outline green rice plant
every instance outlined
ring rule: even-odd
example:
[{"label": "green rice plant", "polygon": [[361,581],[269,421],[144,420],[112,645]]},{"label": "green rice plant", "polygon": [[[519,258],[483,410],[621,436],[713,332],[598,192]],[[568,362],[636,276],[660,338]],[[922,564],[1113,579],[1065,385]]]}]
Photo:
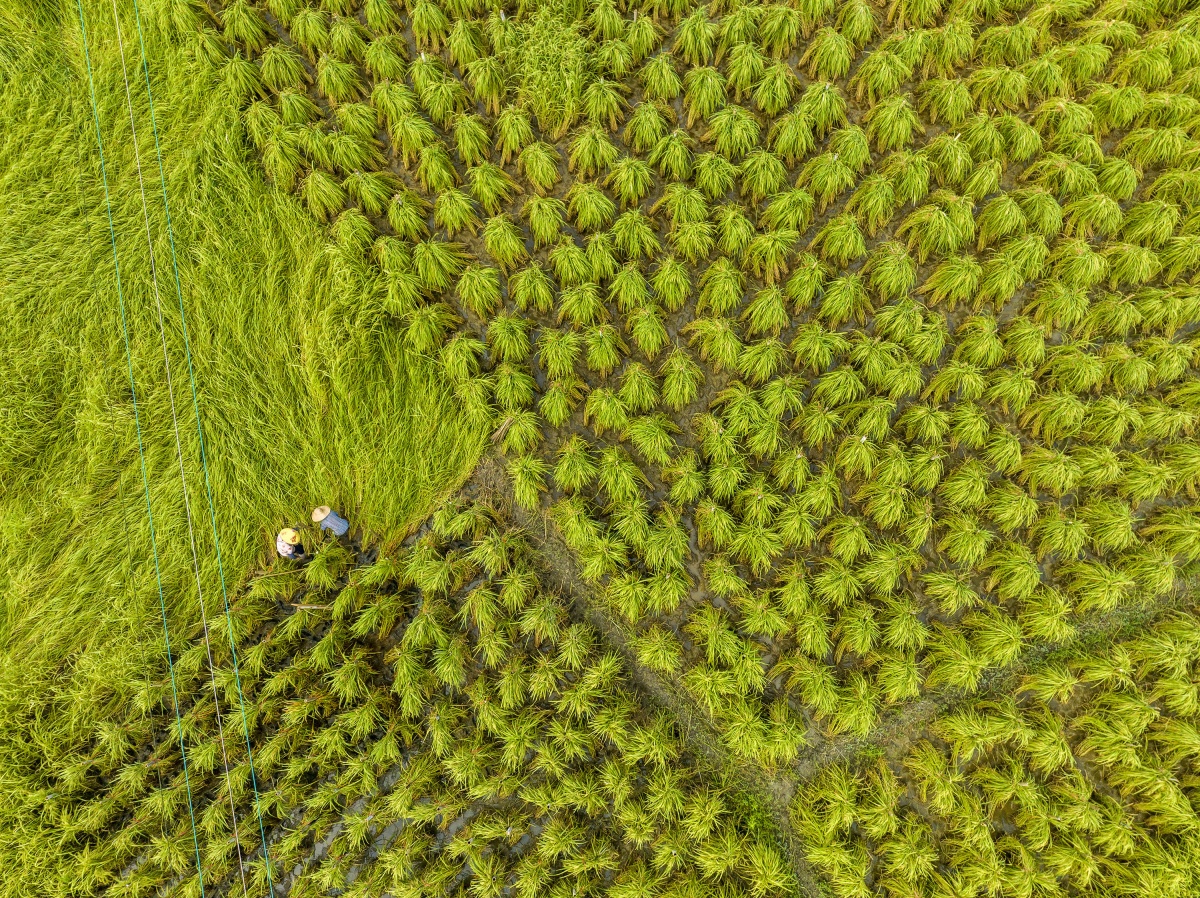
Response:
[{"label": "green rice plant", "polygon": [[550,251],[549,260],[560,287],[567,288],[576,287],[588,283],[591,278],[592,271],[586,252],[569,238],[565,237]]},{"label": "green rice plant", "polygon": [[457,244],[443,242],[433,239],[415,242],[412,248],[413,270],[424,284],[434,290],[444,290],[449,287],[452,278],[461,273],[465,266],[466,258],[461,247]]},{"label": "green rice plant", "polygon": [[577,173],[580,177],[587,178],[599,173],[613,164],[620,156],[618,149],[608,138],[603,130],[592,126],[583,129],[572,144],[569,155],[568,169]]},{"label": "green rice plant", "polygon": [[494,370],[494,393],[504,410],[511,412],[524,409],[531,405],[535,394],[535,384],[532,377],[521,367],[508,363],[502,363]]},{"label": "green rice plant", "polygon": [[799,41],[802,30],[807,38],[811,26],[805,27],[803,14],[797,8],[771,5],[763,9],[758,24],[758,36],[768,54],[781,58],[787,57]]},{"label": "green rice plant", "polygon": [[824,153],[809,160],[805,165],[799,177],[798,184],[807,188],[817,200],[817,208],[818,214],[822,213],[838,196],[854,184],[855,174],[852,168],[833,153]]},{"label": "green rice plant", "polygon": [[315,62],[319,54],[328,49],[329,37],[327,19],[324,13],[315,7],[303,6],[292,16],[289,31],[293,39],[300,48],[305,51],[311,61]]},{"label": "green rice plant", "polygon": [[369,74],[377,81],[403,81],[407,70],[405,61],[406,49],[399,40],[380,37],[369,42],[366,46],[363,55],[364,66]]},{"label": "green rice plant", "polygon": [[288,88],[299,87],[305,84],[308,78],[299,56],[295,51],[283,44],[274,44],[264,49],[260,59],[260,64],[263,82],[272,90],[277,92]]},{"label": "green rice plant", "polygon": [[722,258],[709,267],[700,278],[700,300],[696,305],[696,312],[709,310],[722,315],[735,309],[743,303],[745,284],[743,274],[726,259]]},{"label": "green rice plant", "polygon": [[849,73],[854,53],[854,48],[850,41],[834,28],[825,27],[817,30],[800,59],[799,65],[808,67],[809,78],[820,81],[840,80]]},{"label": "green rice plant", "polygon": [[777,193],[787,181],[787,172],[782,163],[775,155],[765,150],[759,150],[748,153],[741,165],[741,191],[743,198],[748,197],[752,203],[756,205],[765,198]]},{"label": "green rice plant", "polygon": [[317,70],[316,83],[322,95],[335,105],[339,103],[350,102],[363,95],[366,89],[356,66],[327,54],[322,54],[317,62]]},{"label": "green rice plant", "polygon": [[623,86],[618,82],[613,82],[603,78],[599,78],[590,82],[583,92],[581,100],[582,111],[594,125],[606,124],[610,131],[615,131],[622,119],[625,102],[622,96]]},{"label": "green rice plant", "polygon": [[561,323],[565,319],[569,319],[576,328],[590,327],[601,322],[607,318],[607,313],[600,295],[594,284],[584,283],[563,290],[559,297],[557,322]]},{"label": "green rice plant", "polygon": [[934,303],[947,303],[952,309],[961,304],[965,304],[976,297],[983,269],[972,256],[951,256],[940,263],[916,292],[927,294]]},{"label": "green rice plant", "polygon": [[584,422],[592,427],[598,436],[602,436],[606,430],[624,431],[628,426],[628,410],[617,394],[606,388],[596,388],[589,393],[584,409]]},{"label": "green rice plant", "polygon": [[535,309],[544,314],[554,308],[554,290],[550,278],[540,263],[535,261],[509,277],[509,294],[519,310]]},{"label": "green rice plant", "polygon": [[[500,152],[500,165],[507,165],[512,158],[519,158],[523,152],[535,142],[533,130],[529,117],[520,107],[510,105],[496,111],[493,126],[493,134],[497,148]],[[533,183],[537,184],[542,183],[543,175],[535,163],[535,174],[539,176]],[[557,156],[553,162],[557,168]]]},{"label": "green rice plant", "polygon": [[660,309],[650,304],[645,304],[630,311],[626,318],[627,328],[636,346],[648,359],[653,360],[669,341],[669,336],[663,320],[664,316]]},{"label": "green rice plant", "polygon": [[653,49],[659,46],[662,36],[662,31],[651,17],[643,17],[639,18],[635,15],[632,21],[625,24],[625,41],[633,52],[636,62],[649,57]]},{"label": "green rice plant", "polygon": [[[768,284],[773,284],[787,274],[789,261],[799,236],[798,232],[790,229],[780,229],[763,232],[757,235],[746,248],[746,259],[753,272]],[[848,246],[843,239],[844,235],[839,231],[837,235],[825,237],[821,242],[827,254],[847,250]],[[857,224],[853,228],[857,233]]]},{"label": "green rice plant", "polygon": [[810,243],[809,248],[820,252],[822,259],[836,268],[845,268],[848,264],[866,253],[865,239],[853,215],[843,214],[832,218],[819,230]]},{"label": "green rice plant", "polygon": [[727,79],[714,67],[703,66],[689,69],[683,79],[684,90],[683,104],[687,114],[687,125],[690,129],[698,118],[707,121],[718,110],[724,107],[727,101],[725,88]]},{"label": "green rice plant", "polygon": [[[678,673],[682,662],[682,650],[677,637],[670,631],[658,626],[652,626],[639,635],[636,646],[638,661],[657,673],[671,674]],[[630,617],[637,618],[635,614]]]},{"label": "green rice plant", "polygon": [[750,95],[755,85],[762,79],[766,66],[766,59],[755,44],[749,41],[736,43],[729,48],[726,68],[730,86],[733,88],[735,102],[741,102],[743,98]]},{"label": "green rice plant", "polygon": [[312,100],[306,94],[296,89],[284,89],[279,92],[278,101],[280,116],[285,125],[308,125],[320,117],[320,110]]},{"label": "green rice plant", "polygon": [[554,471],[555,482],[559,489],[569,493],[577,492],[589,486],[597,477],[597,466],[588,445],[581,437],[573,436],[560,447]]},{"label": "green rice plant", "polygon": [[846,211],[853,214],[859,219],[865,230],[867,235],[872,237],[890,221],[897,207],[895,191],[890,180],[882,175],[876,174],[865,177],[846,203]]},{"label": "green rice plant", "polygon": [[675,129],[657,141],[648,157],[651,164],[658,166],[660,173],[666,177],[678,180],[685,180],[690,177],[693,169],[692,150],[695,142],[683,129]]},{"label": "green rice plant", "polygon": [[788,229],[800,232],[807,230],[813,219],[814,200],[811,194],[801,188],[794,188],[775,194],[761,215],[761,223],[769,229]]},{"label": "green rice plant", "polygon": [[458,19],[452,26],[446,42],[451,59],[456,66],[465,71],[470,64],[485,55],[487,51],[484,34],[478,24],[466,19]]},{"label": "green rice plant", "polygon": [[699,355],[702,360],[711,362],[715,371],[719,372],[727,368],[735,368],[744,350],[744,346],[732,321],[726,318],[696,318],[683,329],[690,334],[689,341],[691,345],[699,344]]},{"label": "green rice plant", "polygon": [[926,156],[899,151],[890,155],[881,169],[881,174],[885,175],[892,183],[898,202],[915,204],[926,197],[929,192],[932,167]]},{"label": "green rice plant", "polygon": [[[825,287],[825,294],[818,311],[818,318],[827,323],[830,328],[837,329],[853,318],[862,324],[871,308],[871,300],[861,273],[834,279]],[[799,356],[795,347],[792,352]],[[824,342],[823,346],[830,345]]]},{"label": "green rice plant", "polygon": [[[516,316],[502,314],[493,317],[489,323],[487,333],[487,342],[494,356],[502,362],[519,362],[528,356],[532,348],[529,336],[529,323],[523,319]],[[462,282],[460,278],[460,292]]]},{"label": "green rice plant", "polygon": [[1173,235],[1179,221],[1179,210],[1174,205],[1161,200],[1149,200],[1132,206],[1125,217],[1121,230],[1121,236],[1129,242],[1148,248],[1155,249],[1164,245]]},{"label": "green rice plant", "polygon": [[640,495],[642,487],[646,482],[645,476],[625,451],[619,447],[611,447],[602,451],[599,464],[598,483],[613,503],[626,503],[634,500]]},{"label": "green rice plant", "polygon": [[668,312],[677,312],[683,307],[691,292],[692,285],[687,268],[681,262],[669,256],[660,262],[659,266],[650,279],[650,285],[657,303]]},{"label": "green rice plant", "polygon": [[888,8],[888,23],[895,21],[905,28],[920,28],[932,26],[942,9],[942,3],[938,0],[895,0]]},{"label": "green rice plant", "polygon": [[580,26],[565,9],[549,5],[540,8],[525,22],[517,26],[512,45],[503,51],[517,75],[517,96],[538,117],[539,125],[556,139],[562,137],[580,112],[582,92],[593,65],[590,59],[590,42],[582,33]]},{"label": "green rice plant", "polygon": [[362,63],[367,46],[366,33],[360,24],[352,18],[344,16],[335,16],[331,23],[330,30],[330,49],[334,55],[344,60]]},{"label": "green rice plant", "polygon": [[979,165],[962,185],[962,196],[978,201],[999,191],[1001,178],[1003,171],[1001,163],[996,160],[990,160]]},{"label": "green rice plant", "polygon": [[559,166],[560,156],[554,148],[542,142],[533,142],[521,149],[518,158],[518,169],[539,195],[545,195],[559,180]]},{"label": "green rice plant", "polygon": [[869,144],[867,136],[862,129],[855,126],[849,126],[838,130],[832,134],[829,143],[830,150],[857,174],[862,172],[870,162],[871,158]]},{"label": "green rice plant", "polygon": [[312,170],[301,182],[299,186],[300,195],[312,213],[320,220],[326,221],[334,217],[344,206],[347,194],[338,182],[320,170]]},{"label": "green rice plant", "polygon": [[710,128],[704,137],[704,141],[713,143],[717,152],[733,162],[741,159],[754,148],[760,138],[760,127],[751,113],[738,105],[727,105],[705,116]]},{"label": "green rice plant", "polygon": [[416,177],[427,193],[436,193],[455,187],[459,182],[453,163],[445,147],[439,143],[432,143],[421,148],[417,153],[418,159]]},{"label": "green rice plant", "polygon": [[712,224],[706,221],[695,222],[682,222],[673,226],[668,234],[668,239],[672,249],[691,263],[696,263],[712,254],[714,245]]},{"label": "green rice plant", "polygon": [[589,329],[585,334],[586,352],[585,358],[588,369],[605,378],[620,364],[622,356],[626,353],[627,349],[617,329],[611,325],[603,324]]},{"label": "green rice plant", "polygon": [[617,208],[600,188],[586,181],[576,181],[568,192],[568,208],[577,228],[582,232],[597,231],[608,227]]},{"label": "green rice plant", "polygon": [[535,247],[551,245],[557,241],[563,224],[563,218],[566,212],[566,204],[561,200],[553,197],[533,196],[527,199],[521,212],[529,223],[530,232],[533,238]]},{"label": "green rice plant", "polygon": [[464,383],[479,375],[480,371],[480,360],[486,350],[485,344],[473,337],[462,334],[455,334],[440,348],[439,357],[443,371],[451,381],[459,384]]},{"label": "green rice plant", "polygon": [[640,73],[645,99],[654,102],[669,102],[678,97],[683,88],[683,83],[675,69],[672,57],[668,54],[654,55],[642,68]]},{"label": "green rice plant", "polygon": [[674,47],[688,65],[699,66],[708,64],[712,58],[717,35],[717,25],[709,21],[703,9],[697,9],[695,12],[681,20],[676,30]]},{"label": "green rice plant", "polygon": [[[757,385],[767,383],[787,366],[787,353],[785,347],[777,338],[773,337],[747,344],[736,364],[738,372],[750,382]],[[758,454],[771,454],[767,449]],[[765,431],[763,435],[767,439]]]},{"label": "green rice plant", "polygon": [[631,420],[623,435],[633,446],[644,459],[661,468],[666,466],[670,463],[677,445],[672,435],[681,431],[666,415],[658,414],[637,417]]},{"label": "green rice plant", "polygon": [[958,198],[945,191],[937,191],[931,196],[932,202],[921,207],[905,218],[896,231],[897,238],[908,236],[908,248],[910,252],[914,251],[918,262],[923,264],[931,255],[946,256],[959,251],[973,240],[975,233],[975,225],[969,201]]},{"label": "green rice plant", "polygon": [[639,209],[632,209],[618,216],[611,229],[611,234],[616,248],[628,259],[635,260],[642,257],[651,257],[661,249],[660,245],[649,217]]},{"label": "green rice plant", "polygon": [[349,197],[357,203],[365,213],[375,217],[383,216],[391,200],[397,185],[393,179],[384,174],[369,174],[362,172],[354,172],[343,181],[343,187]]},{"label": "green rice plant", "polygon": [[[523,508],[534,510],[539,507],[539,493],[545,490],[545,477],[549,465],[532,455],[517,455],[510,464],[509,471],[512,481],[514,497]],[[510,427],[505,442],[505,449],[519,451],[517,444],[508,442],[513,438],[513,427]]]},{"label": "green rice plant", "polygon": [[623,207],[633,207],[639,205],[641,201],[653,187],[653,176],[647,163],[633,157],[624,157],[610,165],[605,184],[611,188]]},{"label": "green rice plant", "polygon": [[469,196],[459,190],[449,189],[439,193],[434,203],[433,214],[435,224],[446,230],[448,236],[453,237],[464,231],[475,234],[480,224]]},{"label": "green rice plant", "polygon": [[[529,258],[520,231],[507,215],[499,215],[489,219],[483,228],[482,238],[487,251],[504,271],[512,271]],[[524,273],[533,270],[540,272],[540,269],[525,269],[513,274],[510,280],[510,294],[516,298],[519,294],[523,299],[517,300],[522,310],[531,305],[540,309],[549,308],[551,299],[548,282],[543,275],[536,288],[531,281],[537,276]],[[522,286],[514,287],[514,282]]]},{"label": "green rice plant", "polygon": [[538,404],[539,412],[549,425],[554,428],[562,427],[572,415],[584,392],[584,382],[573,375],[567,375],[548,382]]},{"label": "green rice plant", "polygon": [[905,299],[917,282],[917,267],[912,258],[901,244],[890,240],[877,246],[863,266],[863,272],[870,288],[885,300]]},{"label": "green rice plant", "polygon": [[574,288],[588,283],[591,279],[592,269],[585,251],[568,238],[563,237],[549,254],[549,261],[561,288]]},{"label": "green rice plant", "polygon": [[890,50],[880,49],[866,55],[851,78],[848,86],[853,92],[857,102],[867,101],[872,106],[885,98],[895,95],[899,86],[911,77],[913,69],[912,65]]},{"label": "green rice plant", "polygon": [[677,347],[664,360],[658,371],[662,379],[662,400],[672,410],[678,412],[695,401],[703,380],[703,374],[700,368],[683,349]]},{"label": "green rice plant", "polygon": [[[742,257],[756,234],[754,223],[748,218],[740,205],[733,203],[726,203],[716,208],[712,216],[717,232],[718,249],[729,257]],[[714,156],[715,160],[722,157]]]},{"label": "green rice plant", "polygon": [[786,63],[780,61],[766,67],[753,92],[753,97],[755,104],[759,110],[770,116],[775,116],[789,106],[800,85],[797,76]]},{"label": "green rice plant", "polygon": [[455,146],[460,159],[468,166],[474,166],[485,161],[490,154],[490,140],[485,125],[478,116],[462,115],[457,118],[453,127]]},{"label": "green rice plant", "polygon": [[450,23],[442,9],[432,0],[414,0],[410,9],[411,25],[417,45],[422,49],[437,53],[446,42],[451,28]]},{"label": "green rice plant", "polygon": [[749,337],[768,333],[776,335],[790,323],[790,319],[782,290],[776,286],[758,292],[741,316],[741,320],[747,322],[746,332]]}]

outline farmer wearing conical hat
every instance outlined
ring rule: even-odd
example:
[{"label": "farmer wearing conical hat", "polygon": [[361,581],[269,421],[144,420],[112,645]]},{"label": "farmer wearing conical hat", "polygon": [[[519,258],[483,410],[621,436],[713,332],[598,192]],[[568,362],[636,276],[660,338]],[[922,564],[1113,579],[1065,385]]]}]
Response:
[{"label": "farmer wearing conical hat", "polygon": [[286,559],[297,560],[302,560],[306,557],[304,549],[300,542],[300,535],[294,528],[284,528],[277,534],[276,546],[279,556]]},{"label": "farmer wearing conical hat", "polygon": [[348,531],[349,527],[348,521],[326,505],[315,507],[311,515],[312,522],[318,525],[320,529],[329,531],[338,537],[344,536]]}]

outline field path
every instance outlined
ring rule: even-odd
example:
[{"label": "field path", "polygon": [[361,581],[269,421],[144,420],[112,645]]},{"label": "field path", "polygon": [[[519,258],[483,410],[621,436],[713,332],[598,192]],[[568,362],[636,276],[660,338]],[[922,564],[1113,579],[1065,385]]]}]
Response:
[{"label": "field path", "polygon": [[535,561],[544,580],[565,597],[578,615],[593,626],[609,646],[621,654],[638,689],[676,716],[688,749],[751,794],[769,815],[787,852],[803,895],[819,898],[825,894],[818,877],[808,864],[803,845],[792,829],[788,811],[798,783],[788,770],[766,771],[738,763],[721,743],[720,737],[703,710],[678,682],[669,680],[639,662],[627,630],[600,609],[583,584],[573,552],[565,545],[556,527],[544,512],[531,514],[512,500],[510,479],[499,456],[495,454],[485,454],[463,492],[499,505],[523,528],[531,544],[538,550]]}]

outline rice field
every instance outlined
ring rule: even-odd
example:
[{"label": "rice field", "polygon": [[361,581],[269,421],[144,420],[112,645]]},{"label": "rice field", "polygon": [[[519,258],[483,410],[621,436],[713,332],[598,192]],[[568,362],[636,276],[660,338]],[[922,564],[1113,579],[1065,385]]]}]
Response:
[{"label": "rice field", "polygon": [[[152,0],[108,7],[59,1],[6,12],[0,63],[6,217],[0,229],[5,350],[0,711],[6,894],[119,895],[825,896],[859,898],[1194,895],[1200,892],[1200,641],[1194,592],[1200,540],[1196,322],[1200,315],[1200,12],[1181,0],[645,1]],[[272,557],[272,533],[323,501],[348,512],[357,533],[299,567]],[[181,298],[161,330],[155,313],[176,254]],[[130,309],[129,367],[118,313]],[[171,229],[157,172],[159,134]],[[196,407],[182,382],[194,361]]]}]

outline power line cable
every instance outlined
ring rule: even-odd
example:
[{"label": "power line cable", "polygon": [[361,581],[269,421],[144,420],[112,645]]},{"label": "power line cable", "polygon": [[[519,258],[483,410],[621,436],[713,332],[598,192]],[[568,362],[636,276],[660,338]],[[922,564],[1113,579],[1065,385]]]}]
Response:
[{"label": "power line cable", "polygon": [[210,475],[207,460],[207,450],[198,401],[198,395],[189,338],[166,182],[153,98],[143,31],[141,25],[139,3],[134,0],[133,5],[147,95],[167,228],[168,239],[189,378],[207,501],[226,620],[236,686],[259,826],[269,894],[274,892],[268,844],[263,821],[256,769],[254,763],[232,618],[224,571]]},{"label": "power line cable", "polygon": [[201,898],[205,895],[204,881],[188,762],[179,705],[178,690],[170,639],[168,621],[153,519],[150,491],[132,359],[132,353],[115,232],[95,87],[82,0],[77,0],[81,29],[81,37],[88,79],[90,97],[98,148],[106,212],[112,248],[119,310],[135,421],[140,468],[143,482],[153,561],[163,623],[164,642],[168,664],[176,726],[180,749]]},{"label": "power line cable", "polygon": [[171,375],[169,352],[166,338],[165,323],[157,274],[157,268],[138,142],[135,117],[125,57],[125,49],[116,0],[112,0],[112,7],[130,122],[132,142],[143,212],[149,256],[150,269],[171,412],[173,431],[195,580],[210,676],[219,740],[221,750],[239,870],[244,895],[248,895],[244,861],[238,831],[236,803],[233,789],[213,656],[193,521],[181,438]]}]

